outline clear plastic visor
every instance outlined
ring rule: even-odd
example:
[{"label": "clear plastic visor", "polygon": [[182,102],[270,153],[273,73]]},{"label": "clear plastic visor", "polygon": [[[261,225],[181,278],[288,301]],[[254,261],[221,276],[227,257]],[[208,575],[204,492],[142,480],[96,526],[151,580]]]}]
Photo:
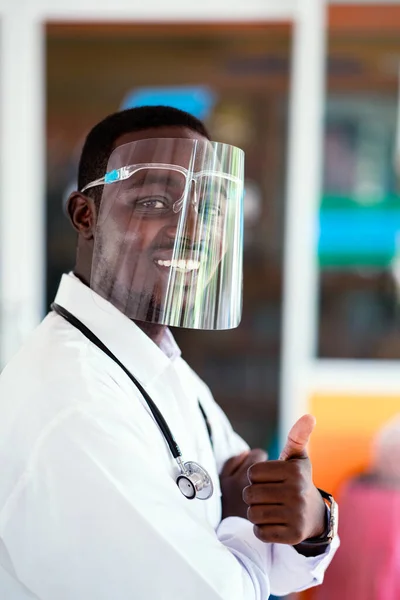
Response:
[{"label": "clear plastic visor", "polygon": [[116,148],[110,157],[105,177],[87,185],[84,191],[97,187],[102,190],[96,228],[91,277],[91,288],[132,319],[175,326],[205,329],[225,329],[238,326],[241,316],[243,185],[244,154],[241,150],[229,145],[195,139],[157,139],[153,138],[130,143]]}]

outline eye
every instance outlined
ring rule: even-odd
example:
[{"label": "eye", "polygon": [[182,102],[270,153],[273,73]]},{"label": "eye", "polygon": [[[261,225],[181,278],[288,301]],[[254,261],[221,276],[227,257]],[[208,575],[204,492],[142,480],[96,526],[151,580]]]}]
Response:
[{"label": "eye", "polygon": [[208,216],[211,217],[219,217],[221,214],[221,207],[218,205],[214,203],[206,203],[203,208],[203,213]]},{"label": "eye", "polygon": [[150,197],[142,199],[136,201],[136,206],[139,208],[144,208],[150,210],[162,210],[169,209],[169,203],[167,199],[158,197]]}]

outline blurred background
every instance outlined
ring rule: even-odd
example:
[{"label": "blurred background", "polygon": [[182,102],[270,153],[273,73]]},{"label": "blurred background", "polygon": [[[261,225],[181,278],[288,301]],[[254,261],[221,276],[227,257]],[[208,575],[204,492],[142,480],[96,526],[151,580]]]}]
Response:
[{"label": "blurred background", "polygon": [[246,151],[244,287],[243,323],[233,332],[173,331],[187,361],[204,378],[235,427],[251,445],[265,447],[275,459],[290,424],[304,411],[312,411],[318,422],[311,446],[316,484],[337,494],[346,480],[367,468],[373,437],[383,423],[400,411],[400,341],[399,330],[400,254],[400,2],[334,2],[326,5],[320,0],[254,0],[239,7],[222,0],[207,1],[195,10],[179,0],[170,0],[168,10],[155,2],[144,8],[125,2],[59,1],[57,8],[44,0],[26,0],[23,15],[9,2],[3,0],[1,39],[2,83],[0,97],[2,148],[0,214],[1,229],[0,328],[0,368],[50,307],[62,273],[73,269],[76,238],[64,212],[65,200],[76,184],[77,161],[87,131],[104,116],[119,109],[142,104],[171,104],[192,112],[205,121],[214,139],[242,147]]}]

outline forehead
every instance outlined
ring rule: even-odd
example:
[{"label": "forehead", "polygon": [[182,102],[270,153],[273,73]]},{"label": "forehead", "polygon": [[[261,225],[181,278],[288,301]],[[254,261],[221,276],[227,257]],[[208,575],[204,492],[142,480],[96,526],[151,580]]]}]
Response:
[{"label": "forehead", "polygon": [[197,132],[185,127],[169,126],[167,127],[157,127],[126,133],[117,138],[114,144],[113,150],[110,156],[107,170],[118,168],[130,164],[153,163],[163,163],[180,165],[187,168],[192,158],[193,144],[195,140],[207,143],[209,140]]},{"label": "forehead", "polygon": [[159,138],[175,138],[180,139],[203,140],[207,139],[199,133],[189,128],[180,126],[164,126],[162,127],[157,127],[149,128],[138,131],[134,131],[123,134],[117,138],[114,144],[113,149],[125,144],[141,140]]}]

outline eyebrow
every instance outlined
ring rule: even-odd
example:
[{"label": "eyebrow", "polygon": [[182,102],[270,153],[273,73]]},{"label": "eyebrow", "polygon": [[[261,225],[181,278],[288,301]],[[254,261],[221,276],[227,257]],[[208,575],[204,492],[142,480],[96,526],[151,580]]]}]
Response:
[{"label": "eyebrow", "polygon": [[[184,175],[173,171],[163,174],[155,169],[150,169],[146,172],[143,172],[146,170],[142,169],[137,171],[136,175],[140,176],[141,172],[143,174],[141,178],[143,183],[167,183],[175,187],[182,187],[183,182],[184,187],[186,183]],[[161,172],[164,169],[160,169]]]},{"label": "eyebrow", "polygon": [[[228,199],[228,186],[225,180],[221,176],[219,183],[218,184],[220,198],[221,196],[226,202]],[[208,190],[207,195],[207,196],[211,196],[212,194],[212,190]]]}]

